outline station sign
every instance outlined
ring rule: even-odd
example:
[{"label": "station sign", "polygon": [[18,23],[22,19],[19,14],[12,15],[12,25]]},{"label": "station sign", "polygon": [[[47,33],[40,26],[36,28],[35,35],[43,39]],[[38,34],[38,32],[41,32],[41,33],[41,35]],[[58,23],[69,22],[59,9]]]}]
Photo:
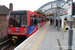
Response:
[{"label": "station sign", "polygon": [[66,11],[62,11],[64,13],[68,13]]},{"label": "station sign", "polygon": [[55,16],[53,14],[49,14],[46,16]]},{"label": "station sign", "polygon": [[56,13],[56,11],[51,11],[51,13]]},{"label": "station sign", "polygon": [[71,9],[72,5],[71,7],[71,2],[69,2],[68,7],[68,15],[72,15],[72,7]]}]

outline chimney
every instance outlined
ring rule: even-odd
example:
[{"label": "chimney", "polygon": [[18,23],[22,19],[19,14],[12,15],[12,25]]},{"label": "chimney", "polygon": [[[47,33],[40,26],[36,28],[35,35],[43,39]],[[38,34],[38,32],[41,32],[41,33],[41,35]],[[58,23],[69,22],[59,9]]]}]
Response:
[{"label": "chimney", "polygon": [[9,5],[9,10],[12,11],[13,11],[13,4],[11,2]]}]

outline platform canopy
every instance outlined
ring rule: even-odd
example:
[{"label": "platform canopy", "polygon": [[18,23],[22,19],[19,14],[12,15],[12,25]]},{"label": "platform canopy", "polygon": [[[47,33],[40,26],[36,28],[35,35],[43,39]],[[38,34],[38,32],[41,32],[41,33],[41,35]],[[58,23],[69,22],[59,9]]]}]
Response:
[{"label": "platform canopy", "polygon": [[67,2],[61,0],[61,1],[58,0],[56,1],[49,2],[45,4],[38,9],[38,11],[43,12],[45,15],[57,13],[58,9],[60,9],[60,14],[62,15],[67,14],[68,6]]}]

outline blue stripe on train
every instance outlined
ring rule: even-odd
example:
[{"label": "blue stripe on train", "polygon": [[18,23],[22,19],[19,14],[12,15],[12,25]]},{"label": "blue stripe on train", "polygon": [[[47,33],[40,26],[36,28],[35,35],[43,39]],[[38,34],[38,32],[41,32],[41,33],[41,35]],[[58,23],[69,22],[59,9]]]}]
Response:
[{"label": "blue stripe on train", "polygon": [[34,30],[36,26],[37,25],[32,25],[34,26],[27,26],[27,35],[30,35]]}]

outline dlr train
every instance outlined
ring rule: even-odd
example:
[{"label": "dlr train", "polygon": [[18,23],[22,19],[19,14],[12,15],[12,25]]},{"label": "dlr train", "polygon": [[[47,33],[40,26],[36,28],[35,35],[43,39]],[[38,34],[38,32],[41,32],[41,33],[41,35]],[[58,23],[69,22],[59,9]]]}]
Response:
[{"label": "dlr train", "polygon": [[25,11],[13,11],[9,12],[8,22],[8,26],[7,39],[10,38],[12,38],[12,41],[14,41],[14,44],[19,37],[24,37],[28,38],[30,36],[39,29],[45,24],[46,24],[46,23],[48,20],[48,18],[39,14],[36,13],[28,10],[23,10]]}]

